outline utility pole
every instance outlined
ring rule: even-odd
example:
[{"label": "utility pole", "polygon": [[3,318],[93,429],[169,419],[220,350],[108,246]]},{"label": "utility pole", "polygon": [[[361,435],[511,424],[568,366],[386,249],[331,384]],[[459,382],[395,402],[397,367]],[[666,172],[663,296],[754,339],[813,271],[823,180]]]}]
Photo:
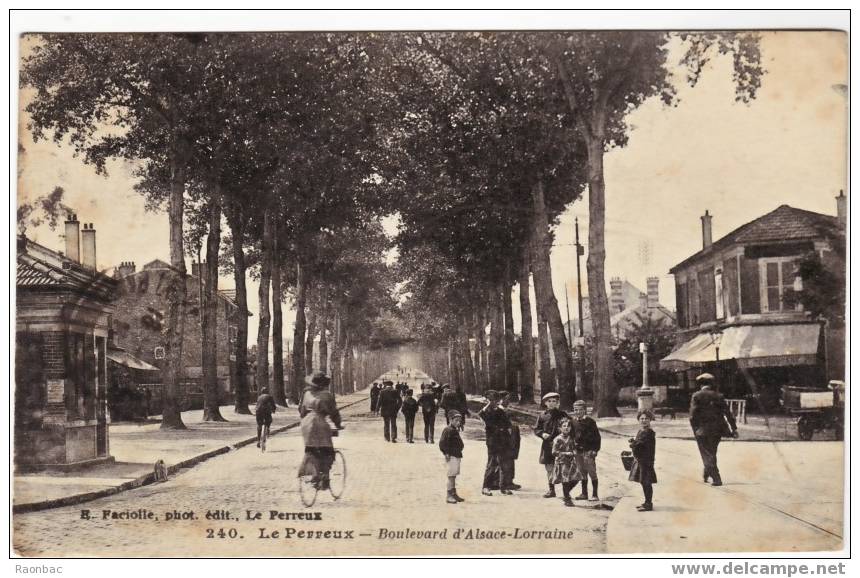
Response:
[{"label": "utility pole", "polygon": [[570,316],[569,306],[568,289],[567,283],[565,283],[565,292],[566,310],[567,316],[568,338],[569,347],[573,347],[572,330],[572,326]]},{"label": "utility pole", "polygon": [[577,397],[582,400],[585,396],[584,371],[584,327],[581,284],[581,275],[580,258],[584,253],[584,247],[580,244],[579,235],[578,216],[575,220],[575,235],[576,257],[577,281],[578,318],[579,332],[579,337],[578,342],[575,348],[576,353],[575,358],[575,375],[577,390],[578,388]]}]

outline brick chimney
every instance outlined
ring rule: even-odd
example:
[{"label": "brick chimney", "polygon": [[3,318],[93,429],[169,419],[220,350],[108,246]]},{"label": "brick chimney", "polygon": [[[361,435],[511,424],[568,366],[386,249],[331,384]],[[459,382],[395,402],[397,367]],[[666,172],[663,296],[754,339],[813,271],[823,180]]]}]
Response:
[{"label": "brick chimney", "polygon": [[127,261],[129,262],[121,262],[116,271],[116,278],[122,278],[134,274],[136,271],[136,264],[133,262]]},{"label": "brick chimney", "polygon": [[846,226],[847,218],[847,198],[844,193],[844,190],[840,190],[840,194],[836,197],[837,207],[837,216],[840,223],[844,228]]},{"label": "brick chimney", "polygon": [[611,314],[625,310],[625,305],[622,287],[624,286],[621,278],[617,277],[610,278],[610,304]]},{"label": "brick chimney", "polygon": [[647,285],[647,306],[650,308],[654,308],[659,306],[659,277],[648,277],[646,281]]},{"label": "brick chimney", "polygon": [[85,223],[81,232],[81,264],[85,267],[92,270],[96,270],[96,233],[92,223],[87,224]]},{"label": "brick chimney", "polygon": [[65,223],[65,252],[67,257],[76,263],[80,263],[80,225],[75,214],[70,213]]},{"label": "brick chimney", "polygon": [[703,249],[706,249],[712,245],[712,218],[707,209],[704,214],[701,218],[702,224],[702,231]]}]

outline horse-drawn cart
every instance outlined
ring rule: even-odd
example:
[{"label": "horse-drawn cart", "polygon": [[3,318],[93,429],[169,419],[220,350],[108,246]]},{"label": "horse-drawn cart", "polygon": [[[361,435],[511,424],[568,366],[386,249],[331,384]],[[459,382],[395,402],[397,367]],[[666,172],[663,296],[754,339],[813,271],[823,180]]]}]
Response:
[{"label": "horse-drawn cart", "polygon": [[844,416],[845,386],[843,381],[831,381],[826,388],[787,386],[782,387],[782,398],[781,402],[786,412],[797,417],[798,436],[805,441],[810,441],[816,431],[830,429],[834,430],[835,439],[842,440],[844,435]]}]

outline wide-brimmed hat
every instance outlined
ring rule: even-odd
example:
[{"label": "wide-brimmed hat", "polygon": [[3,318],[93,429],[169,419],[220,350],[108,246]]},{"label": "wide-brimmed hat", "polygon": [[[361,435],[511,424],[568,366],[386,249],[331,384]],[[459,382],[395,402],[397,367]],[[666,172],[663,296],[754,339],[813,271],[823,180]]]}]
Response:
[{"label": "wide-brimmed hat", "polygon": [[317,387],[326,387],[331,383],[331,378],[326,374],[322,372],[316,372],[311,375],[306,376],[305,380],[307,384]]},{"label": "wide-brimmed hat", "polygon": [[560,394],[556,392],[551,392],[549,393],[548,393],[542,397],[542,401],[547,401],[554,398],[560,398]]},{"label": "wide-brimmed hat", "polygon": [[714,381],[715,377],[712,374],[708,373],[703,373],[696,377],[696,381],[699,382],[703,382],[707,381],[710,382]]}]

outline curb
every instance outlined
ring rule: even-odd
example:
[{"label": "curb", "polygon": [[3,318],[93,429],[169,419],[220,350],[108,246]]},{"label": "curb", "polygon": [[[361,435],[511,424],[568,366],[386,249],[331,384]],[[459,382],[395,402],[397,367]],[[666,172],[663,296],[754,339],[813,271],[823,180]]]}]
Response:
[{"label": "curb", "polygon": [[[155,483],[155,473],[149,473],[119,485],[92,492],[35,502],[13,505],[12,510],[13,514],[28,513],[83,503],[120,493],[129,490]],[[172,465],[167,468],[168,475],[172,475],[183,469],[192,467],[217,456],[239,449],[256,442],[256,435],[229,445],[220,447],[206,452]],[[272,436],[300,426],[300,421],[296,421],[269,431]],[[364,397],[358,400],[339,406],[338,411],[368,400],[370,397]]]}]

